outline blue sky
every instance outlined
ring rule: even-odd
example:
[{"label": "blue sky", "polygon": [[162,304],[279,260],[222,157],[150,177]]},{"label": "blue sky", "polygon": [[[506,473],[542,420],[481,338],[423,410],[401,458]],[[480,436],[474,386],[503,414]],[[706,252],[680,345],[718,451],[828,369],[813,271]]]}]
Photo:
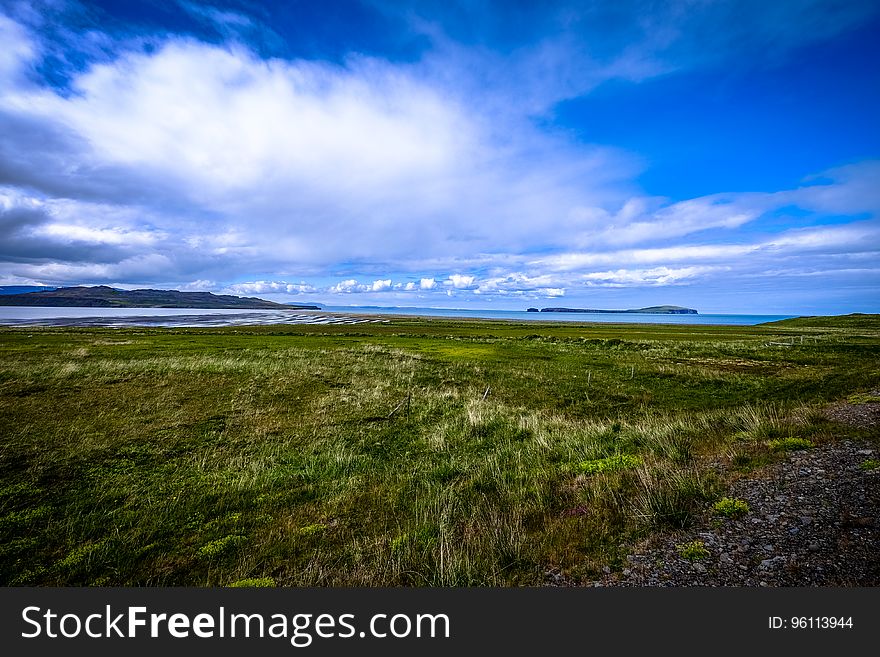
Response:
[{"label": "blue sky", "polygon": [[0,0],[0,284],[96,284],[201,290],[328,304],[519,308],[538,306],[618,308],[669,303],[715,312],[818,314],[880,311],[880,38],[880,3],[832,0],[705,2],[395,2],[367,1],[88,2]]}]

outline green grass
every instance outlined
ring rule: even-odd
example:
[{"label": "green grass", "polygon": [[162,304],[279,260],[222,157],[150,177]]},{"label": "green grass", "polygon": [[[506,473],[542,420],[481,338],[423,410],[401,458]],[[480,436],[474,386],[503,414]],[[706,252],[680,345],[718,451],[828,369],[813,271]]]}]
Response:
[{"label": "green grass", "polygon": [[817,443],[860,432],[828,421],[818,410],[823,404],[880,387],[880,322],[861,319],[853,326],[770,325],[753,327],[569,324],[424,320],[409,318],[378,325],[179,329],[0,329],[0,583],[18,585],[227,585],[270,581],[280,586],[513,585],[540,584],[551,568],[578,581],[618,566],[628,545],[667,528],[685,526],[719,498],[726,474],[717,465],[746,469],[786,457],[767,443],[793,437]]}]

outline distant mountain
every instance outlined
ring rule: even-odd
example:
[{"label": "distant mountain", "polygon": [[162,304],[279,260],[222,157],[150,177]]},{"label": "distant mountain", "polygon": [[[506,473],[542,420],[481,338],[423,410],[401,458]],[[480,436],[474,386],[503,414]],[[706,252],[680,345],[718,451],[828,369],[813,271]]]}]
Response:
[{"label": "distant mountain", "polygon": [[253,297],[241,297],[230,295],[217,295],[207,292],[184,292],[173,290],[140,289],[134,290],[117,290],[106,286],[60,288],[52,290],[0,295],[0,305],[15,306],[84,307],[155,308],[238,309],[320,309],[316,306],[296,306],[277,303]]},{"label": "distant mountain", "polygon": [[38,286],[16,285],[12,286],[0,286],[0,295],[7,295],[43,291],[49,291],[57,289],[55,286]]},{"label": "distant mountain", "polygon": [[637,309],[615,310],[589,309],[578,309],[557,307],[555,308],[543,308],[539,310],[535,308],[528,308],[527,312],[561,312],[568,313],[613,314],[618,313],[659,314],[698,314],[698,310],[678,306],[664,305]]}]

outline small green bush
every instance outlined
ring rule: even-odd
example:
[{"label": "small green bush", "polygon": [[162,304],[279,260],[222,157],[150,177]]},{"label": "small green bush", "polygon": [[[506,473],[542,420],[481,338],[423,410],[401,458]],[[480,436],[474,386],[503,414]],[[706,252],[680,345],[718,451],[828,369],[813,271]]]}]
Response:
[{"label": "small green bush", "polygon": [[705,546],[704,542],[700,540],[695,540],[690,542],[677,545],[677,549],[681,557],[691,561],[695,561],[703,559],[709,556],[709,552]]},{"label": "small green bush", "polygon": [[725,497],[716,503],[713,508],[716,514],[728,517],[740,517],[749,512],[750,508],[747,502],[741,499]]},{"label": "small green bush", "polygon": [[103,539],[99,541],[82,545],[75,548],[56,564],[56,567],[61,570],[68,570],[77,567],[90,558],[93,554],[107,543],[107,539]]},{"label": "small green bush", "polygon": [[575,470],[584,474],[593,474],[605,472],[610,472],[637,466],[641,463],[641,459],[636,456],[628,454],[617,454],[603,458],[584,461],[576,464]]},{"label": "small green bush", "polygon": [[43,521],[48,518],[51,514],[52,509],[46,505],[33,508],[26,509],[19,511],[14,511],[0,517],[0,530],[15,528],[25,527],[32,523],[39,521]]},{"label": "small green bush", "polygon": [[783,438],[769,441],[768,440],[767,445],[772,451],[793,451],[813,448],[815,446],[813,442],[802,438],[792,437]]},{"label": "small green bush", "polygon": [[229,584],[228,587],[239,588],[260,587],[265,588],[277,586],[274,579],[270,577],[264,577],[262,578],[249,578],[236,581]]},{"label": "small green bush", "polygon": [[302,536],[310,536],[322,533],[327,527],[325,524],[317,523],[300,527],[297,531],[298,534]]},{"label": "small green bush", "polygon": [[408,533],[403,533],[392,540],[390,544],[390,549],[393,555],[402,552],[405,547],[410,541],[410,537]]},{"label": "small green bush", "polygon": [[392,555],[400,555],[411,549],[420,550],[429,549],[436,544],[438,536],[438,532],[436,527],[428,526],[422,526],[411,533],[404,532],[392,539],[389,545]]},{"label": "small green bush", "polygon": [[220,555],[233,549],[242,543],[246,541],[246,537],[239,535],[230,535],[225,537],[212,541],[202,546],[198,551],[198,556],[206,558],[212,558]]},{"label": "small green bush", "polygon": [[847,398],[847,402],[851,404],[855,404],[876,403],[880,402],[880,395],[869,393],[856,393],[851,395]]},{"label": "small green bush", "polygon": [[870,470],[877,469],[880,465],[880,460],[874,459],[869,459],[864,461],[860,464],[860,468],[864,470]]}]

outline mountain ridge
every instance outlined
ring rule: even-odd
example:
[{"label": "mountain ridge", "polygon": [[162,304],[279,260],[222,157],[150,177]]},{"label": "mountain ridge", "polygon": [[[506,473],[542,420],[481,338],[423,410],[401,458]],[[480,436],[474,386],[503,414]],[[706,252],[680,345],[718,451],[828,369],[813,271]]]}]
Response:
[{"label": "mountain ridge", "polygon": [[119,290],[106,286],[72,286],[52,290],[0,295],[0,305],[15,306],[137,308],[186,308],[209,309],[299,309],[320,310],[320,306],[283,304],[252,297],[240,297],[232,295],[219,295],[208,292],[183,292],[176,290],[140,289],[132,290]]}]

